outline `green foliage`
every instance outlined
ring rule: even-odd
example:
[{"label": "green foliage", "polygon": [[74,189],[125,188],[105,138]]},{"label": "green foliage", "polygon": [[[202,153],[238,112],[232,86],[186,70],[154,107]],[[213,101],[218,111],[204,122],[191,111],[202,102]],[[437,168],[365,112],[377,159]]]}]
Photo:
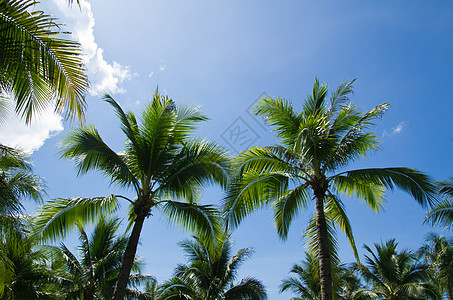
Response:
[{"label": "green foliage", "polygon": [[[52,247],[53,259],[52,266],[55,272],[65,279],[65,284],[59,289],[66,299],[111,299],[113,292],[115,283],[118,276],[122,258],[127,244],[127,238],[123,236],[116,237],[116,233],[120,224],[117,219],[111,220],[104,220],[102,217],[95,227],[90,239],[83,227],[79,226],[80,233],[79,258],[74,254],[63,244],[59,247]],[[142,283],[153,282],[154,278],[140,274],[141,267],[141,263],[137,258],[133,268],[137,274],[131,274],[129,282],[130,288],[127,293],[127,299],[136,299],[142,294],[139,290],[132,288]]]},{"label": "green foliage", "polygon": [[235,284],[233,283],[236,279],[238,270],[244,261],[250,257],[253,251],[249,248],[240,249],[236,254],[231,255],[232,246],[228,236],[224,236],[218,240],[214,247],[209,247],[203,239],[198,237],[181,242],[180,245],[188,258],[190,264],[184,265],[179,265],[175,270],[174,277],[164,283],[160,288],[160,298],[165,299],[263,299],[267,299],[265,288],[258,279],[248,277]]},{"label": "green foliage", "polygon": [[84,98],[88,85],[88,80],[84,66],[79,43],[63,38],[57,19],[33,8],[37,2],[33,0],[0,0],[0,93],[12,93],[16,101],[15,109],[28,123],[34,114],[40,112],[49,105],[55,105],[56,112],[65,113],[66,118],[73,119],[77,116],[79,120],[83,119],[86,104]]},{"label": "green foliage", "polygon": [[[228,226],[236,227],[247,215],[264,206],[272,206],[277,232],[282,239],[286,238],[291,224],[300,211],[307,209],[311,199],[315,199],[317,204],[315,217],[317,225],[318,250],[323,252],[320,263],[329,266],[328,257],[335,256],[325,241],[328,237],[328,229],[323,219],[345,232],[358,261],[358,256],[350,223],[340,196],[345,195],[358,198],[368,204],[372,210],[378,211],[382,207],[385,189],[399,188],[413,196],[418,203],[425,207],[434,201],[436,189],[430,177],[423,173],[409,168],[378,168],[344,171],[348,164],[365,155],[370,151],[378,149],[379,137],[370,130],[374,123],[390,106],[386,103],[381,104],[364,113],[358,111],[357,107],[349,103],[349,96],[352,92],[354,80],[341,83],[328,100],[327,84],[322,84],[316,79],[312,91],[302,106],[302,112],[297,112],[289,101],[278,98],[267,97],[260,100],[254,110],[255,114],[264,118],[274,129],[282,145],[267,147],[253,147],[240,153],[235,160],[233,180],[223,204]],[[326,286],[330,285],[329,272],[325,267],[326,273],[321,275]],[[323,298],[329,297],[327,293]]]},{"label": "green foliage", "polygon": [[363,277],[372,287],[367,290],[363,290],[363,292],[373,296],[373,298],[386,299],[442,299],[436,287],[429,283],[429,279],[428,266],[417,261],[416,254],[408,250],[404,250],[400,252],[397,251],[398,243],[394,240],[390,240],[380,244],[374,243],[376,252],[366,245],[364,247],[370,254],[365,256],[367,265],[361,265],[357,267]]},{"label": "green foliage", "polygon": [[447,230],[452,228],[453,224],[453,177],[451,177],[447,180],[438,182],[439,194],[443,197],[442,200],[434,204],[428,212],[424,223],[428,223],[432,225],[442,226],[446,228]]}]

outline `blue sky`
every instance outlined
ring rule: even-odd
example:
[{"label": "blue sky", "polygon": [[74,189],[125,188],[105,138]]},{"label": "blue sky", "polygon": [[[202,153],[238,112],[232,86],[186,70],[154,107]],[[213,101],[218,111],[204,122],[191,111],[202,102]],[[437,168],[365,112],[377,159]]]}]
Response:
[{"label": "blue sky", "polygon": [[[453,105],[453,4],[449,1],[280,1],[140,1],[94,0],[68,10],[64,0],[46,1],[44,8],[59,18],[82,44],[85,50],[92,90],[88,98],[87,122],[94,124],[108,144],[120,152],[124,140],[114,113],[107,104],[99,100],[104,92],[109,92],[124,108],[138,113],[157,87],[178,103],[199,106],[212,119],[201,126],[196,135],[214,140],[230,149],[233,155],[248,145],[236,145],[224,133],[241,122],[241,127],[254,132],[254,144],[267,145],[277,142],[268,128],[264,128],[246,111],[263,92],[292,100],[296,109],[301,106],[316,77],[334,89],[343,80],[357,78],[352,101],[365,111],[382,102],[389,102],[392,107],[382,119],[377,121],[376,132],[382,139],[381,150],[355,163],[350,167],[376,167],[407,166],[425,171],[439,181],[453,175],[453,126],[451,120]],[[96,172],[77,178],[71,162],[58,160],[58,144],[66,131],[76,125],[62,122],[60,118],[48,116],[25,131],[13,120],[0,133],[0,139],[33,151],[34,171],[47,179],[49,197],[97,196],[120,192]],[[287,242],[278,240],[268,209],[252,214],[233,234],[236,249],[253,246],[256,254],[242,266],[241,277],[254,276],[263,281],[272,299],[289,299],[291,294],[278,294],[278,286],[293,264],[303,258],[304,247],[301,235],[311,211],[301,215],[293,224]],[[386,209],[378,216],[356,199],[344,199],[360,252],[362,243],[368,244],[395,237],[402,247],[416,248],[421,244],[426,233],[434,229],[422,225],[425,212],[408,196],[400,192],[388,192]],[[176,264],[185,260],[176,243],[189,235],[178,229],[157,214],[147,220],[138,252],[147,262],[146,272],[162,281],[168,278]],[[217,188],[208,188],[201,203],[219,203],[224,194]],[[353,260],[352,252],[340,233],[341,257],[348,262]]]}]

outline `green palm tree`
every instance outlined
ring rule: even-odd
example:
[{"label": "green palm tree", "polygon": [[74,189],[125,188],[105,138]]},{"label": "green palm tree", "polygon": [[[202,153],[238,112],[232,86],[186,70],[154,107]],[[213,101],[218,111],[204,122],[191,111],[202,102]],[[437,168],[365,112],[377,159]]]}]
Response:
[{"label": "green palm tree", "polygon": [[56,275],[49,266],[49,254],[44,248],[37,245],[37,240],[22,231],[13,230],[3,231],[0,235],[0,255],[3,256],[3,261],[7,263],[7,268],[2,267],[0,274],[0,299],[57,299],[58,295],[57,288],[64,280]]},{"label": "green palm tree", "polygon": [[41,178],[32,172],[31,164],[26,161],[27,157],[24,153],[19,150],[11,148],[6,146],[0,145],[0,224],[0,228],[4,228],[5,224],[4,223],[11,219],[7,216],[16,215],[22,213],[23,209],[22,201],[27,199],[40,202],[44,193],[45,184]]},{"label": "green palm tree", "polygon": [[439,194],[444,198],[438,202],[429,210],[425,219],[425,223],[428,223],[432,225],[442,226],[446,228],[447,230],[453,228],[453,177],[451,177],[447,180],[438,182],[439,190]]},{"label": "green palm tree", "polygon": [[247,299],[267,299],[267,295],[264,287],[260,281],[254,278],[248,277],[235,284],[233,283],[237,276],[238,269],[246,259],[250,257],[253,252],[250,248],[245,248],[238,251],[235,255],[231,256],[232,246],[229,237],[225,236],[219,239],[214,247],[209,247],[203,239],[194,236],[192,240],[187,240],[180,243],[181,246],[189,259],[189,264],[185,265],[180,265],[175,269],[175,273],[173,278],[163,284],[160,289],[160,299],[190,299],[194,300]]},{"label": "green palm tree", "polygon": [[[82,226],[79,226],[81,243],[79,247],[80,259],[75,255],[63,244],[59,247],[52,248],[54,256],[53,267],[67,280],[62,289],[66,299],[111,299],[121,263],[122,257],[127,244],[127,238],[124,236],[116,237],[116,232],[120,224],[119,219],[107,220],[101,219],[96,225],[90,239]],[[136,260],[132,270],[137,274],[131,274],[129,280],[128,284],[135,286],[142,283],[153,282],[154,278],[140,274],[141,266],[140,262]],[[127,290],[126,294],[126,298],[131,299],[136,299],[142,294],[137,290],[132,287]]]},{"label": "green palm tree", "polygon": [[[305,252],[306,258],[299,264],[295,264],[289,272],[294,275],[282,280],[280,287],[280,292],[290,291],[298,296],[292,300],[306,299],[317,300],[321,299],[321,282],[318,258],[313,253]],[[346,267],[345,265],[333,264],[332,266],[333,294],[334,299],[368,299],[362,296],[359,296],[359,292],[363,287],[363,286],[354,269]]]},{"label": "green palm tree", "polygon": [[135,195],[134,200],[122,195],[92,198],[58,199],[43,206],[40,210],[36,222],[39,235],[45,238],[55,238],[60,236],[77,221],[84,222],[95,220],[103,213],[110,213],[117,208],[118,198],[126,199],[130,204],[129,216],[132,229],[124,255],[113,299],[123,299],[130,272],[132,266],[144,220],[151,215],[152,210],[162,211],[171,221],[198,233],[207,240],[213,241],[220,227],[217,210],[211,206],[197,204],[200,188],[207,183],[218,183],[225,187],[228,177],[230,161],[224,150],[212,142],[193,139],[189,136],[199,123],[208,119],[198,108],[177,106],[166,96],[160,96],[157,91],[143,112],[141,125],[137,121],[135,115],[131,112],[125,113],[114,99],[107,94],[104,99],[112,105],[121,121],[121,128],[127,139],[124,150],[120,153],[113,150],[105,144],[98,132],[93,126],[80,127],[67,136],[63,142],[62,157],[75,160],[79,175],[84,174],[91,170],[100,170],[113,184],[132,189]]},{"label": "green palm tree", "polygon": [[79,120],[83,119],[86,104],[84,98],[88,85],[88,81],[81,53],[81,48],[79,43],[61,37],[61,26],[57,23],[57,19],[35,9],[34,6],[37,2],[33,0],[0,0],[0,94],[8,93],[13,95],[16,102],[15,109],[28,123],[34,114],[39,112],[50,105],[55,105],[55,110],[60,113],[65,113],[65,117],[71,119],[77,116]]},{"label": "green palm tree", "polygon": [[397,244],[394,239],[380,244],[375,244],[376,253],[366,245],[364,246],[370,255],[365,257],[368,266],[362,265],[357,267],[365,280],[371,285],[371,289],[362,291],[376,299],[402,300],[407,299],[441,299],[437,290],[432,284],[428,283],[429,277],[428,266],[417,261],[416,254],[406,250],[399,252],[397,250]]},{"label": "green palm tree", "polygon": [[429,233],[425,240],[425,244],[418,251],[419,255],[429,267],[429,272],[431,275],[431,279],[433,284],[438,287],[442,294],[446,294],[449,300],[453,300],[453,241],[444,237],[434,233]]},{"label": "green palm tree", "polygon": [[[358,259],[351,227],[339,195],[354,196],[366,202],[376,212],[382,207],[385,188],[393,189],[395,186],[409,193],[423,206],[429,204],[434,196],[435,189],[428,176],[416,170],[402,167],[346,170],[347,165],[377,148],[379,139],[369,128],[373,125],[373,120],[381,116],[390,107],[386,102],[365,113],[359,112],[356,106],[349,103],[348,95],[352,93],[353,81],[341,83],[328,100],[327,84],[320,84],[316,78],[312,92],[301,107],[302,112],[296,112],[291,102],[282,99],[266,97],[260,100],[254,110],[256,115],[264,117],[269,124],[274,127],[282,145],[263,147],[254,147],[239,154],[236,159],[235,172],[235,179],[224,202],[224,208],[229,226],[237,226],[247,215],[264,206],[271,205],[273,209],[275,222],[279,236],[285,239],[292,222],[299,212],[308,208],[311,198],[315,201],[316,214],[315,219],[321,277],[322,299],[332,299],[332,286],[327,224],[329,220],[345,232]],[[326,222],[326,210],[330,211]]]}]

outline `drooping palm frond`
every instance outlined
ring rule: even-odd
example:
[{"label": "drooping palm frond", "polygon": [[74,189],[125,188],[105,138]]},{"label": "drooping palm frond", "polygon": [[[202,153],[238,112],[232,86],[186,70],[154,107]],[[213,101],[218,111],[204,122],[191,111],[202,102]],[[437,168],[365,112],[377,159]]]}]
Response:
[{"label": "drooping palm frond", "polygon": [[[436,198],[436,188],[431,178],[424,173],[410,168],[400,167],[395,168],[379,168],[361,169],[344,172],[337,174],[334,178],[342,178],[342,180],[352,180],[358,182],[370,182],[375,185],[384,187],[392,190],[395,186],[408,193],[423,207],[432,204]],[[376,195],[376,189],[373,193]],[[370,192],[365,193],[371,195]]]},{"label": "drooping palm frond", "polygon": [[112,195],[107,197],[85,198],[74,198],[64,199],[60,198],[47,202],[37,210],[33,230],[37,237],[46,240],[50,240],[54,241],[58,238],[64,237],[66,233],[76,228],[77,224],[84,225],[97,220],[103,216],[107,215],[116,211],[119,206],[116,196]]},{"label": "drooping palm frond", "polygon": [[84,174],[91,170],[102,170],[105,176],[107,176],[112,182],[121,186],[138,185],[137,180],[131,172],[123,159],[121,154],[118,154],[105,144],[98,132],[92,125],[85,127],[80,127],[71,131],[63,140],[61,143],[62,150],[60,152],[62,158],[74,159],[77,169],[78,175]]},{"label": "drooping palm frond", "polygon": [[213,206],[209,205],[199,205],[176,201],[162,201],[162,211],[169,219],[169,221],[184,228],[186,228],[200,236],[209,243],[214,243],[217,237],[221,232],[221,226],[219,218],[221,213]]},{"label": "drooping palm frond", "polygon": [[86,105],[84,97],[88,87],[88,81],[81,53],[81,48],[79,43],[63,38],[57,19],[33,8],[37,1],[32,0],[1,0],[0,5],[0,88],[1,92],[11,92],[16,100],[16,112],[29,122],[34,114],[41,112],[44,108],[50,105],[55,105],[55,110],[60,113],[64,112],[66,118],[83,120]]}]

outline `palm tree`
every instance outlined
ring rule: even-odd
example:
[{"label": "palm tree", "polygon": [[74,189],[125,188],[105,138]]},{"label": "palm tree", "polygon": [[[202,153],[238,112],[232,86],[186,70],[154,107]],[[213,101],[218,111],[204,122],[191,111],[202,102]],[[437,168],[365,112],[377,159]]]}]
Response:
[{"label": "palm tree", "polygon": [[43,206],[36,221],[38,232],[43,238],[55,238],[61,235],[77,221],[82,222],[96,220],[101,213],[111,212],[116,209],[118,198],[126,199],[130,204],[129,216],[132,229],[124,255],[120,273],[115,289],[113,299],[123,299],[144,221],[150,215],[152,210],[159,210],[172,221],[199,234],[208,240],[213,241],[220,227],[217,210],[211,206],[197,204],[200,188],[206,183],[218,183],[225,187],[228,177],[230,161],[224,150],[212,142],[193,139],[189,136],[199,122],[207,120],[206,116],[197,108],[177,106],[166,96],[160,96],[156,90],[152,100],[143,111],[141,125],[137,121],[135,115],[131,112],[125,113],[114,99],[107,94],[104,99],[113,106],[121,122],[121,128],[127,140],[124,150],[120,153],[113,150],[105,144],[94,126],[81,127],[71,132],[63,142],[62,157],[75,160],[79,174],[84,174],[91,170],[101,170],[111,182],[125,188],[133,189],[135,196],[134,200],[122,195],[113,195],[105,197],[65,199],[57,199]]},{"label": "palm tree", "polygon": [[[280,286],[280,292],[290,291],[298,296],[296,298],[292,298],[293,300],[306,299],[317,300],[321,299],[321,282],[318,258],[313,254],[309,252],[305,252],[306,258],[299,264],[295,264],[290,271],[293,275],[283,280]],[[367,298],[359,296],[359,292],[363,287],[359,278],[358,278],[355,270],[344,265],[339,265],[337,264],[332,266],[333,291],[334,299],[367,299]]]},{"label": "palm tree", "polygon": [[84,98],[88,85],[88,81],[82,57],[80,44],[61,37],[61,30],[56,18],[50,16],[41,11],[35,10],[34,6],[37,2],[33,0],[0,0],[0,94],[12,94],[16,102],[15,111],[24,118],[27,123],[31,120],[33,115],[40,112],[49,105],[55,105],[55,110],[60,113],[64,112],[66,118],[72,119],[76,116],[82,121],[86,104]]},{"label": "palm tree", "polygon": [[38,176],[32,173],[31,164],[26,161],[27,157],[24,153],[19,150],[11,148],[6,146],[0,145],[0,224],[0,228],[4,228],[4,223],[11,219],[8,216],[20,214],[23,210],[22,200],[30,199],[36,201],[41,201],[45,186],[44,181]]},{"label": "palm tree", "polygon": [[[291,102],[278,98],[264,98],[259,101],[254,111],[258,116],[264,117],[269,124],[274,126],[282,145],[263,147],[253,147],[239,154],[235,166],[235,179],[224,202],[224,208],[228,222],[232,226],[236,226],[249,214],[263,206],[272,205],[278,234],[282,239],[286,238],[290,225],[299,212],[308,208],[310,199],[314,199],[316,212],[315,218],[320,268],[322,299],[332,299],[332,286],[327,225],[329,219],[345,232],[358,259],[350,224],[339,196],[344,194],[364,200],[373,210],[377,211],[382,207],[385,188],[393,189],[395,186],[409,193],[423,206],[432,202],[435,189],[428,176],[416,170],[402,167],[361,169],[346,171],[347,165],[372,150],[377,149],[379,138],[369,129],[374,119],[380,117],[390,106],[384,103],[375,107],[366,113],[360,113],[356,106],[349,103],[348,95],[352,93],[353,81],[340,83],[328,102],[327,87],[316,79],[314,85],[312,94],[307,97],[300,113],[296,112]],[[326,209],[330,212],[326,222]]]},{"label": "palm tree", "polygon": [[[96,225],[90,239],[82,226],[79,226],[81,245],[78,247],[80,255],[80,260],[63,244],[59,247],[53,248],[54,257],[53,266],[61,275],[67,281],[65,285],[61,287],[65,295],[65,299],[111,299],[121,263],[122,257],[127,244],[127,239],[125,236],[115,237],[116,232],[120,224],[119,219],[105,220],[102,218]],[[155,281],[153,277],[140,274],[141,264],[136,260],[133,266],[133,271],[138,274],[131,274],[129,280],[128,284],[133,285]],[[140,291],[133,289],[128,289],[126,293],[126,297],[131,296],[135,299],[141,295]]]},{"label": "palm tree", "polygon": [[237,275],[238,269],[246,259],[250,257],[253,252],[250,248],[245,248],[238,251],[235,255],[231,256],[232,246],[229,237],[225,235],[224,237],[218,240],[214,247],[209,247],[203,239],[198,237],[193,237],[193,240],[187,240],[180,243],[181,246],[189,259],[189,264],[185,265],[179,265],[175,270],[174,277],[162,284],[160,298],[167,299],[217,300],[224,299],[267,299],[267,295],[264,287],[260,281],[254,278],[248,277],[233,285]]},{"label": "palm tree", "polygon": [[441,298],[436,288],[428,282],[429,278],[428,266],[416,260],[416,254],[406,250],[399,252],[397,250],[398,243],[393,239],[381,244],[375,243],[376,254],[366,245],[364,246],[371,256],[365,256],[367,265],[361,265],[357,267],[366,281],[371,285],[371,289],[362,291],[378,299],[387,299],[391,300],[395,299],[441,299]]},{"label": "palm tree", "polygon": [[39,247],[36,240],[22,231],[9,230],[7,231],[2,231],[0,235],[0,255],[3,256],[3,262],[7,262],[6,269],[4,265],[0,273],[0,299],[54,299],[58,296],[57,287],[62,281],[49,267],[48,254],[43,247]]},{"label": "palm tree", "polygon": [[429,233],[425,240],[425,244],[418,251],[419,256],[423,258],[424,262],[429,266],[429,272],[431,276],[432,283],[437,286],[440,292],[447,295],[449,300],[453,299],[453,241],[444,237],[434,233]]},{"label": "palm tree", "polygon": [[443,197],[442,201],[437,202],[428,212],[424,222],[433,225],[442,226],[446,228],[447,230],[453,228],[453,177],[451,177],[447,180],[438,182],[439,190],[439,194]]}]

